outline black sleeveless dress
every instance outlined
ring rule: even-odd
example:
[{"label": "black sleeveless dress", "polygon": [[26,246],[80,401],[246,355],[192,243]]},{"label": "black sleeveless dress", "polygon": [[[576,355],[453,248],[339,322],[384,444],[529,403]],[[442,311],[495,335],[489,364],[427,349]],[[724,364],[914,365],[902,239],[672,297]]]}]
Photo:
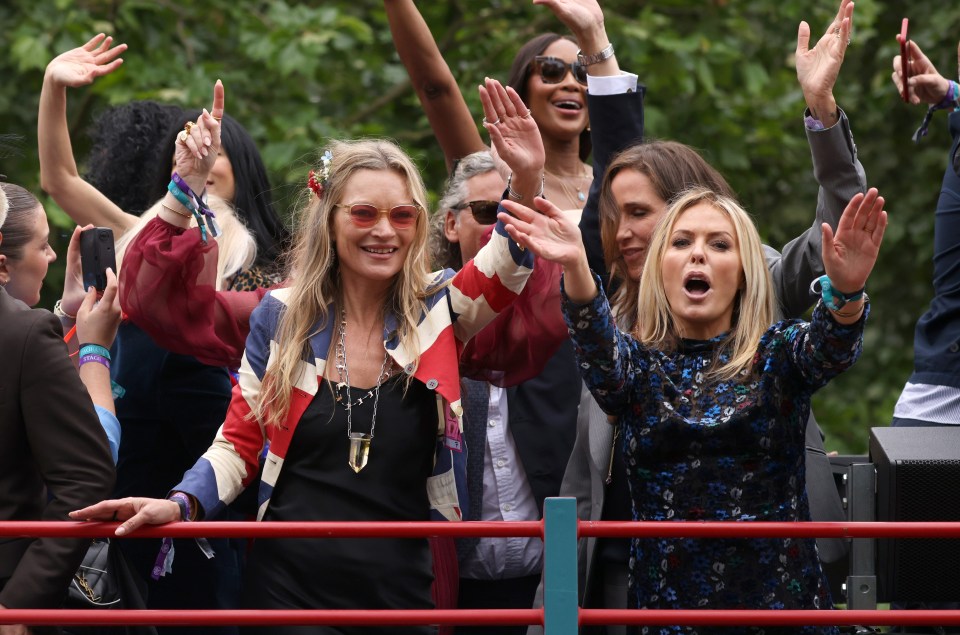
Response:
[{"label": "black sleeveless dress", "polygon": [[[335,403],[329,383],[323,382],[296,429],[264,521],[328,521],[429,520],[426,480],[432,469],[437,427],[435,394],[415,379],[404,395],[404,376],[395,376],[381,386],[374,437],[367,466],[357,474],[348,464],[347,411]],[[244,608],[272,609],[433,609],[431,558],[427,539],[361,538],[285,539],[258,539],[254,544],[244,587]],[[378,628],[368,627],[310,626],[306,627],[267,627],[246,631],[306,635],[332,635],[388,632],[431,635],[437,631],[431,626]],[[353,407],[353,432],[368,432],[372,421],[373,398]],[[354,402],[368,389],[350,388]]]}]

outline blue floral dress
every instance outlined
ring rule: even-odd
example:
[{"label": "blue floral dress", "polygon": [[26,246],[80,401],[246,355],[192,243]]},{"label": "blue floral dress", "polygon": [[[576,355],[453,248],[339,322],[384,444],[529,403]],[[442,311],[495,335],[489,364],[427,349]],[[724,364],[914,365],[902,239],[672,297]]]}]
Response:
[{"label": "blue floral dress", "polygon": [[[716,361],[725,362],[724,335],[705,341],[681,341],[674,352],[651,350],[617,329],[603,292],[589,305],[573,304],[564,295],[564,310],[584,380],[603,410],[619,418],[634,520],[736,520],[790,521],[811,520],[805,486],[804,434],[812,393],[855,362],[860,352],[865,317],[849,327],[837,324],[821,303],[816,306],[811,323],[791,319],[774,324],[763,335],[752,367],[731,381],[708,381],[703,374]],[[629,605],[635,608],[786,609],[833,608],[829,590],[820,566],[814,539],[667,539],[632,539],[629,566]],[[725,632],[718,628],[644,627],[642,633]],[[837,633],[837,628],[801,627],[780,630],[793,633]],[[753,633],[773,633],[779,629],[755,628]],[[728,630],[743,634],[745,627]]]}]

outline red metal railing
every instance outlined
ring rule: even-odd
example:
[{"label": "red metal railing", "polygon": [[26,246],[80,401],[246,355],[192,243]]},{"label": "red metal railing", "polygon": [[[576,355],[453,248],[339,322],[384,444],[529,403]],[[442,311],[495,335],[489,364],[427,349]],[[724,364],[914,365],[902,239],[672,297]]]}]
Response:
[{"label": "red metal railing", "polygon": [[[319,624],[389,626],[435,624],[511,625],[544,624],[544,609],[492,610],[204,610],[67,610],[7,609],[0,612],[0,624],[141,625],[298,625]],[[138,529],[130,538],[185,537],[407,537],[450,536],[454,537],[501,536],[545,537],[545,521],[520,522],[475,522],[453,523],[419,522],[210,522],[179,523]],[[831,522],[827,523],[668,521],[646,522],[577,522],[577,536],[697,537],[701,538],[806,537],[882,538],[960,538],[960,522],[888,523]],[[649,610],[579,609],[576,620],[579,625],[621,624],[670,625],[783,626],[796,625],[960,625],[960,611],[769,610]],[[119,523],[23,522],[0,522],[0,537],[110,537]]]}]

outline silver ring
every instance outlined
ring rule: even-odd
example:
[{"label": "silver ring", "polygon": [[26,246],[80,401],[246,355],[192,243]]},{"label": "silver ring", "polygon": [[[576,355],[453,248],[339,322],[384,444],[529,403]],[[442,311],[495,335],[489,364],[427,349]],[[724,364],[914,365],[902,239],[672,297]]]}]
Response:
[{"label": "silver ring", "polygon": [[502,122],[500,120],[499,117],[496,121],[490,122],[488,121],[486,117],[484,117],[482,121],[482,124],[486,126],[487,125],[496,125]]},{"label": "silver ring", "polygon": [[525,114],[521,116],[522,119],[526,119],[532,116],[532,110],[528,108]]},{"label": "silver ring", "polygon": [[186,130],[181,130],[177,135],[177,141],[182,144],[186,144],[187,134]]}]

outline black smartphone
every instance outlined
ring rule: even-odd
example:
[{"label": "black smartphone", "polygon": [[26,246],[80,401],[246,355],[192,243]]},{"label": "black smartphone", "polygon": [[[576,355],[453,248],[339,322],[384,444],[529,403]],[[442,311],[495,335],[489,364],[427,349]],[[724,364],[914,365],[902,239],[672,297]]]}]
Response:
[{"label": "black smartphone", "polygon": [[104,227],[96,227],[81,231],[80,244],[81,264],[83,284],[85,290],[94,285],[98,292],[104,291],[107,283],[106,272],[108,267],[116,273],[116,264],[114,246],[114,238],[112,229]]},{"label": "black smartphone", "polygon": [[907,83],[909,76],[909,58],[908,54],[909,50],[908,25],[909,23],[907,18],[903,18],[900,33],[898,39],[900,45],[901,59],[901,72],[903,80],[901,99],[905,102],[909,102],[909,91]]}]

